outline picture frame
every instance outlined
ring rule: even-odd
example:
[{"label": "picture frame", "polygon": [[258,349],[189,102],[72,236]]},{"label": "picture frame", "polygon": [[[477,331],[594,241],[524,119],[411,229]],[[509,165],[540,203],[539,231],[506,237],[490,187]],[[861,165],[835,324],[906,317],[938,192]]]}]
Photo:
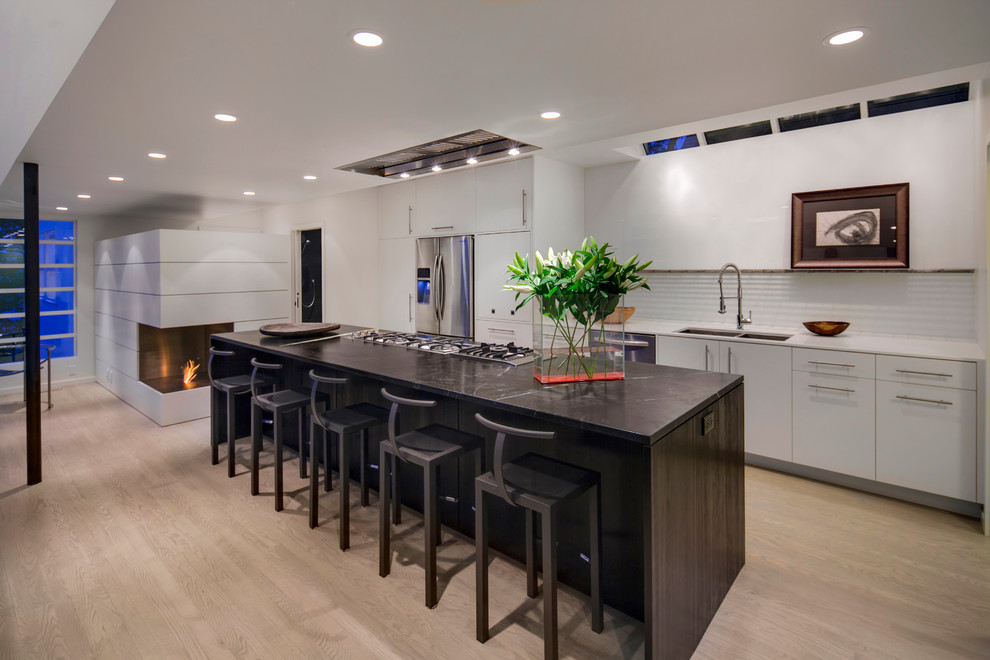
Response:
[{"label": "picture frame", "polygon": [[792,248],[791,269],[832,269],[909,268],[908,234],[909,206],[909,183],[891,184],[795,193],[792,194]]}]

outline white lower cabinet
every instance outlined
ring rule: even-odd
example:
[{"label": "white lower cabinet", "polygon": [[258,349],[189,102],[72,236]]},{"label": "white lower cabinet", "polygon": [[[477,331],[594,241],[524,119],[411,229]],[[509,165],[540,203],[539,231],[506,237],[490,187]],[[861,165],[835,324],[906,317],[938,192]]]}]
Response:
[{"label": "white lower cabinet", "polygon": [[882,482],[970,501],[976,501],[977,464],[976,439],[976,391],[882,381],[877,381],[876,479]]},{"label": "white lower cabinet", "polygon": [[657,364],[701,370],[714,371],[719,371],[719,342],[716,340],[696,338],[659,336],[657,340]]},{"label": "white lower cabinet", "polygon": [[792,375],[793,425],[793,462],[871,480],[876,479],[875,450],[875,381],[871,379],[795,370]]},{"label": "white lower cabinet", "polygon": [[531,323],[527,323],[504,321],[494,321],[483,318],[476,318],[475,327],[475,341],[487,343],[504,344],[511,342],[518,346],[533,347],[533,327]]},{"label": "white lower cabinet", "polygon": [[744,404],[745,452],[792,462],[791,395],[791,349],[787,347],[739,342],[719,342],[719,362],[724,372],[744,375]]}]

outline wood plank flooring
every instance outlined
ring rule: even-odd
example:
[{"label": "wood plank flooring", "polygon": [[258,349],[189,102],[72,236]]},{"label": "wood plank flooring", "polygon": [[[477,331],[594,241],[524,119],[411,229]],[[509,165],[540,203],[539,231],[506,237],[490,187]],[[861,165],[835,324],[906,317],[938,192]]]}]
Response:
[{"label": "wood plank flooring", "polygon": [[[43,412],[44,482],[25,487],[24,415],[14,397],[0,398],[0,658],[542,658],[542,606],[526,597],[523,569],[497,555],[491,569],[493,638],[483,646],[474,640],[474,549],[468,540],[446,531],[439,553],[441,601],[434,611],[423,607],[422,520],[411,511],[395,534],[392,575],[383,580],[377,573],[377,504],[361,510],[353,488],[352,549],[344,554],[337,549],[337,492],[323,496],[320,528],[308,529],[306,482],[298,479],[294,460],[286,464],[287,511],[273,511],[271,453],[263,457],[262,497],[249,496],[246,440],[240,442],[238,477],[227,479],[225,465],[209,465],[209,428],[205,419],[162,429],[94,383],[56,390],[53,410]],[[990,658],[990,543],[974,520],[757,469],[746,468],[747,562],[697,650],[695,658]],[[565,589],[560,594],[561,655],[574,658],[637,658],[644,654],[640,623],[607,608],[604,634],[591,633],[587,598]]]}]

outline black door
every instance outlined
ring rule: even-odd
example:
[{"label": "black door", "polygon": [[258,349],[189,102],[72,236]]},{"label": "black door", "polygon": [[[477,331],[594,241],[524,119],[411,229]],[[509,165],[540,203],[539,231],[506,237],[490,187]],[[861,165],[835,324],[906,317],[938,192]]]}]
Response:
[{"label": "black door", "polygon": [[322,257],[322,229],[312,229],[300,232],[300,290],[301,322],[322,322],[322,276],[323,272]]}]

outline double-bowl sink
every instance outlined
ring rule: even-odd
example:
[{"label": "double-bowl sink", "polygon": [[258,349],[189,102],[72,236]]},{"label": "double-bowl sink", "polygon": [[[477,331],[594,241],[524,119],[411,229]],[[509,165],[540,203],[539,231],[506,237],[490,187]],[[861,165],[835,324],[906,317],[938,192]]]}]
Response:
[{"label": "double-bowl sink", "polygon": [[752,339],[774,341],[785,341],[793,335],[787,335],[759,332],[751,332],[739,330],[712,329],[706,328],[688,327],[677,331],[674,334],[680,334],[710,336],[743,339]]}]

